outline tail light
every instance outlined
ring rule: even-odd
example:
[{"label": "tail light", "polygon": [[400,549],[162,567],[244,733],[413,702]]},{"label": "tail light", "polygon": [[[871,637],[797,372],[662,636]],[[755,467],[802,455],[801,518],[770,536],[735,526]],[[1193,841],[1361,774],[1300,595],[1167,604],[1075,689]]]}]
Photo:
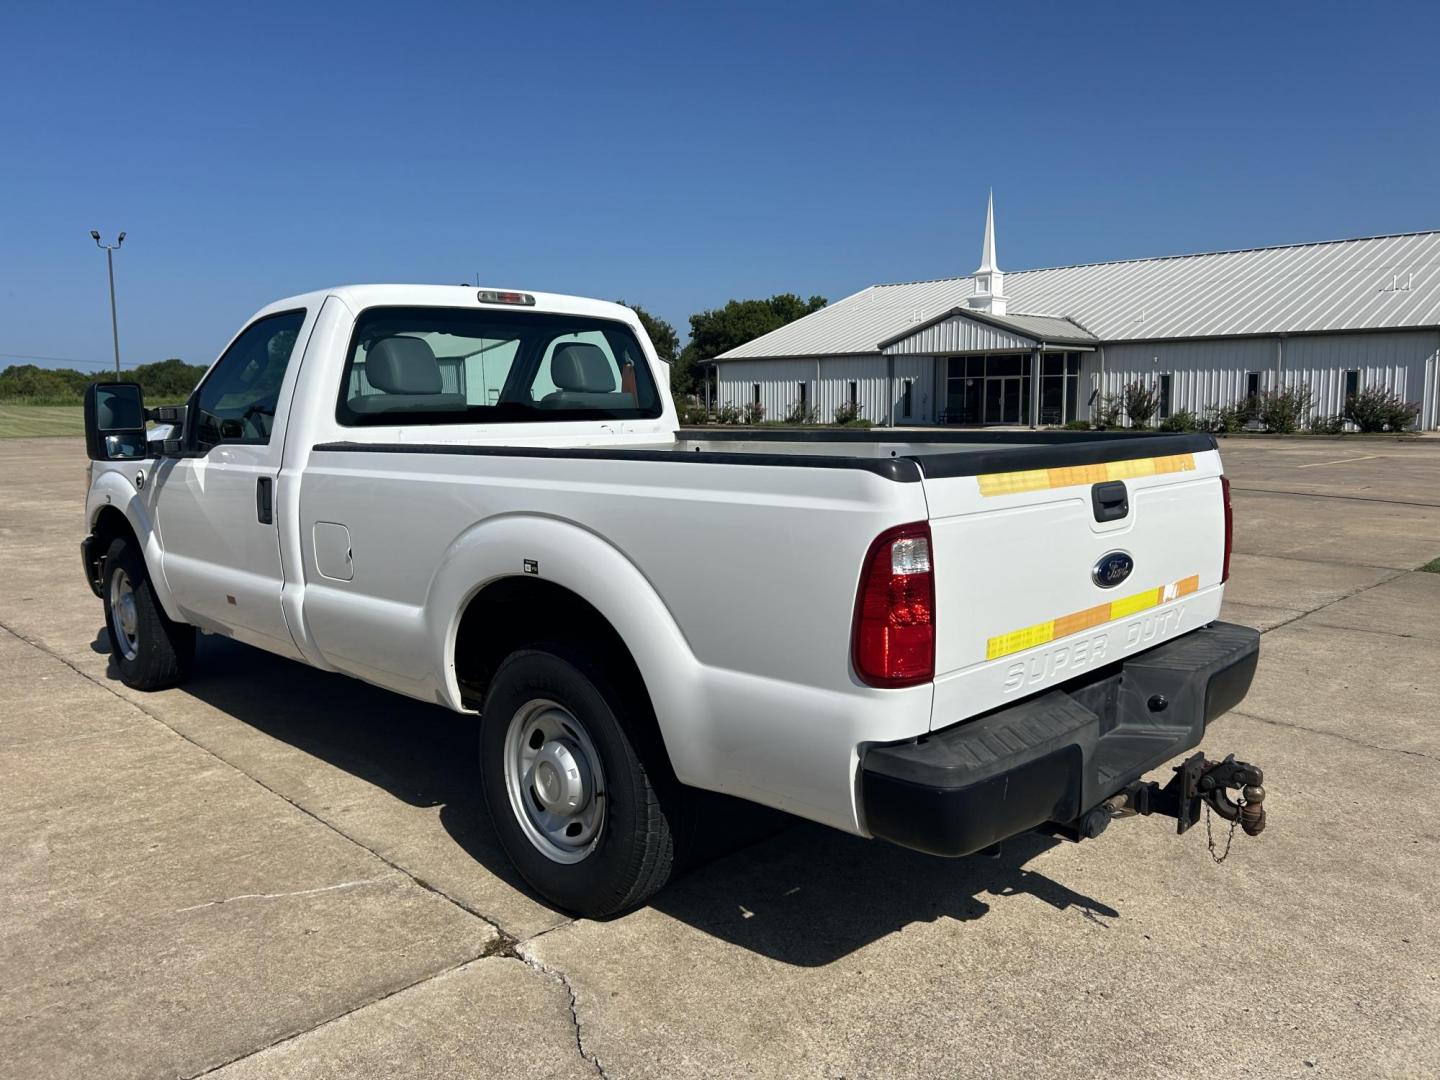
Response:
[{"label": "tail light", "polygon": [[1230,575],[1230,566],[1233,541],[1233,514],[1230,495],[1230,483],[1227,476],[1220,476],[1223,503],[1224,525],[1224,545],[1221,584],[1227,582]]},{"label": "tail light", "polygon": [[853,631],[853,662],[858,677],[868,685],[879,687],[902,687],[929,681],[934,677],[935,634],[934,587],[929,524],[922,522],[887,530],[872,543],[862,568]]}]

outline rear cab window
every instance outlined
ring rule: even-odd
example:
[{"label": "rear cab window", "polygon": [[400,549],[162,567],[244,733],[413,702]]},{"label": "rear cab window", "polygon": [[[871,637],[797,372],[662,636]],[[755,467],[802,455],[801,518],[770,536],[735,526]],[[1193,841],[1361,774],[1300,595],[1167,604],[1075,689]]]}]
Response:
[{"label": "rear cab window", "polygon": [[337,405],[337,421],[344,426],[465,423],[535,423],[582,420],[650,419],[661,416],[662,402],[638,339],[626,323],[601,318],[526,311],[471,310],[452,308],[377,307],[360,313],[349,348]]}]

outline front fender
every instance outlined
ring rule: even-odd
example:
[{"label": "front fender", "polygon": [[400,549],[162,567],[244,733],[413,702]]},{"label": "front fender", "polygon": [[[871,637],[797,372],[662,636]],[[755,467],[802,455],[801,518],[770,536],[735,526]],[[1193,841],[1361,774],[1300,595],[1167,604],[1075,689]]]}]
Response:
[{"label": "front fender", "polygon": [[[108,508],[122,513],[138,542],[154,594],[168,617],[178,622],[182,621],[164,576],[161,539],[151,511],[143,492],[137,488],[131,475],[119,468],[111,468],[96,473],[87,497],[86,521],[91,534],[95,531],[102,513]],[[159,480],[160,462],[146,461],[135,464],[152,472],[150,491]]]},{"label": "front fender", "polygon": [[476,593],[497,579],[526,573],[526,562],[534,562],[537,577],[576,593],[604,616],[629,648],[648,690],[674,770],[683,781],[695,772],[685,750],[695,744],[679,730],[701,694],[702,669],[668,607],[642,572],[624,553],[592,532],[564,519],[530,513],[488,519],[463,532],[447,549],[432,580],[424,612],[427,635],[444,666],[440,675],[452,709],[462,707],[455,667],[455,644],[461,617]]}]

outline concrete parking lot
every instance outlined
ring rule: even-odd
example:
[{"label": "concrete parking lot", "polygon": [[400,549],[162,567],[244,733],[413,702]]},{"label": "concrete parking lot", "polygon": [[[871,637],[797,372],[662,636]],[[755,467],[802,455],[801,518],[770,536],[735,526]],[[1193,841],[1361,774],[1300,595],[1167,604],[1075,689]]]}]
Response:
[{"label": "concrete parking lot", "polygon": [[100,605],[80,580],[84,450],[77,439],[11,439],[0,445],[0,794],[0,1075],[17,1077],[514,1077],[1429,1076],[1440,1074],[1440,575],[1415,570],[1440,555],[1440,441],[1228,440],[1222,447],[1235,490],[1236,546],[1227,617],[1264,629],[1261,668],[1248,700],[1214,727],[1203,748],[1246,758],[1266,768],[1271,828],[1216,866],[1202,826],[1177,839],[1163,818],[1127,820],[1083,846],[1022,837],[995,859],[938,860],[798,823],[700,867],[636,913],[607,923],[568,920],[534,900],[509,870],[479,803],[471,721],[215,638],[203,638],[195,679],[182,689],[140,696],[110,677]]}]

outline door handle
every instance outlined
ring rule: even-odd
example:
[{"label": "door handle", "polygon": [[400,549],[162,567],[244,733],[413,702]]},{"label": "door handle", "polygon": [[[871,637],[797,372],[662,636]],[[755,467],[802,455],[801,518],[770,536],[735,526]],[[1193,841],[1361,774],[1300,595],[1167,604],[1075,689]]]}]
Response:
[{"label": "door handle", "polygon": [[1101,523],[1122,519],[1127,516],[1129,510],[1127,489],[1122,481],[1100,482],[1092,486],[1092,504],[1095,521]]},{"label": "door handle", "polygon": [[256,498],[256,504],[257,518],[260,523],[268,525],[273,524],[273,479],[269,477],[261,477],[257,479]]}]

